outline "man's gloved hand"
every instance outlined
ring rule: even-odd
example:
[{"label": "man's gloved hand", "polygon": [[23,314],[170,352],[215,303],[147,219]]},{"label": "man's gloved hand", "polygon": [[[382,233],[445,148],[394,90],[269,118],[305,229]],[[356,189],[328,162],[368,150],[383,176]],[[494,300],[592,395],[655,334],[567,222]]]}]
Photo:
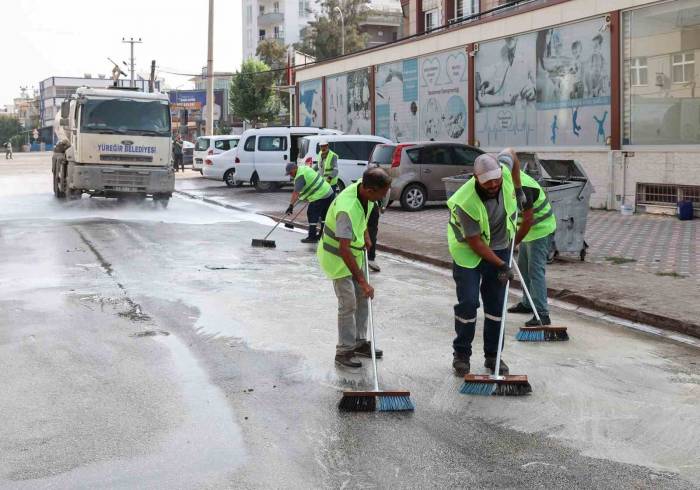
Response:
[{"label": "man's gloved hand", "polygon": [[498,268],[497,278],[503,285],[507,285],[508,281],[513,279],[514,275],[512,269],[508,265],[504,263],[503,265]]},{"label": "man's gloved hand", "polygon": [[286,215],[292,215],[293,213],[294,204],[290,204],[286,211]]},{"label": "man's gloved hand", "polygon": [[516,195],[516,199],[519,211],[523,211],[524,210],[527,203],[527,197],[523,189],[521,188],[516,188],[515,191]]}]

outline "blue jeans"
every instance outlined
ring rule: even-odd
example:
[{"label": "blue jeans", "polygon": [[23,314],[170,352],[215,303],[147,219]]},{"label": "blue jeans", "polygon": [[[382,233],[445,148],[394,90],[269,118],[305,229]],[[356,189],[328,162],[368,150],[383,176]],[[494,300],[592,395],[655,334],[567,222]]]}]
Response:
[{"label": "blue jeans", "polygon": [[[497,352],[501,318],[505,291],[505,286],[497,278],[497,268],[483,259],[478,266],[472,269],[462,267],[455,263],[453,265],[453,277],[455,281],[458,302],[454,307],[456,337],[453,342],[453,348],[455,353],[471,356],[479,304],[479,292],[484,305],[484,353],[486,357],[495,357]],[[510,248],[494,252],[498,257],[507,262],[509,257]]]},{"label": "blue jeans", "polygon": [[[549,251],[554,234],[553,233],[539,239],[528,242],[522,242],[519,247],[518,266],[522,275],[522,278],[529,291],[538,314],[541,316],[549,314],[547,303],[547,289],[545,277],[545,270]],[[520,304],[528,308],[532,308],[524,294]]]}]

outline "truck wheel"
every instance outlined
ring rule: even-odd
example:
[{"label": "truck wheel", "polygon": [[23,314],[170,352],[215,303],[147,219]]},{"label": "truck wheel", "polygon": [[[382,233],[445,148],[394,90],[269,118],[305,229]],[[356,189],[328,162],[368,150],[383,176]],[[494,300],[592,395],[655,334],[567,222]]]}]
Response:
[{"label": "truck wheel", "polygon": [[82,198],[82,191],[80,190],[68,189],[65,194],[68,200],[78,200]]},{"label": "truck wheel", "polygon": [[223,179],[224,181],[228,187],[232,187],[236,186],[235,173],[234,169],[230,169],[225,172]]},{"label": "truck wheel", "polygon": [[53,190],[56,198],[61,199],[65,199],[66,196],[64,191],[62,189],[62,183],[60,177],[61,170],[60,169],[57,171],[54,164],[53,177]]},{"label": "truck wheel", "polygon": [[153,200],[155,205],[158,206],[158,205],[164,209],[166,209],[168,205],[171,195],[167,194],[166,195],[158,194],[160,195],[155,195],[153,196]]}]

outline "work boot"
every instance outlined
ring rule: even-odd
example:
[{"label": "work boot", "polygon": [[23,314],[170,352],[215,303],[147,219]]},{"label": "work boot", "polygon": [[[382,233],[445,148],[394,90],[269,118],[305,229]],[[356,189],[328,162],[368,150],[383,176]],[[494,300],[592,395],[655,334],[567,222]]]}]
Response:
[{"label": "work boot", "polygon": [[303,243],[317,243],[319,240],[318,236],[308,236],[300,241]]},{"label": "work boot", "polygon": [[[355,355],[364,357],[371,358],[371,342],[366,341],[354,350]],[[383,357],[383,351],[380,349],[375,349],[375,356],[378,360]]]},{"label": "work boot", "polygon": [[[533,316],[533,317],[525,323],[526,328],[527,327],[535,327],[540,326],[540,323],[534,315]],[[545,314],[544,315],[540,315],[541,323],[542,321],[541,325],[546,326],[551,325],[551,321],[549,315]]]},{"label": "work boot", "polygon": [[369,260],[371,261],[368,261],[368,266],[371,271],[375,272],[379,272],[382,270],[381,269],[377,263],[373,260]]},{"label": "work boot", "polygon": [[522,314],[528,314],[532,313],[532,309],[530,307],[526,306],[521,303],[517,303],[517,304],[507,309],[508,314],[509,313]]},{"label": "work boot", "polygon": [[454,371],[456,376],[460,377],[464,376],[470,372],[470,357],[465,354],[459,353],[453,353],[453,365]]},{"label": "work boot", "polygon": [[[486,357],[485,360],[484,367],[488,369],[493,373],[495,373],[496,357]],[[509,375],[509,368],[501,358],[500,364],[499,375]]]},{"label": "work boot", "polygon": [[349,352],[342,354],[336,354],[335,359],[335,364],[343,367],[354,368],[358,368],[362,367],[362,363],[353,359],[354,352]]}]

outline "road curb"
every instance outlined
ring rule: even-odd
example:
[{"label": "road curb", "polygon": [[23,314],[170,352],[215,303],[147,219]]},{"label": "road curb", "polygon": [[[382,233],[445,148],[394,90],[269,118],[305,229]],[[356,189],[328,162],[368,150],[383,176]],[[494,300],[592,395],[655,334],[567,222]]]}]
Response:
[{"label": "road curb", "polygon": [[[548,288],[548,297],[572,304],[579,307],[592,310],[633,322],[648,325],[663,330],[700,338],[700,324],[682,321],[654,313],[631,308],[595,298],[591,298],[571,290],[567,289]],[[452,262],[418,253],[408,251],[388,245],[377,243],[377,250],[390,253],[409,259],[450,270],[452,269]],[[308,229],[307,225],[294,222],[295,227]],[[278,219],[273,215],[262,212],[259,214],[274,219]],[[513,280],[514,285],[522,289],[519,281]]]}]

